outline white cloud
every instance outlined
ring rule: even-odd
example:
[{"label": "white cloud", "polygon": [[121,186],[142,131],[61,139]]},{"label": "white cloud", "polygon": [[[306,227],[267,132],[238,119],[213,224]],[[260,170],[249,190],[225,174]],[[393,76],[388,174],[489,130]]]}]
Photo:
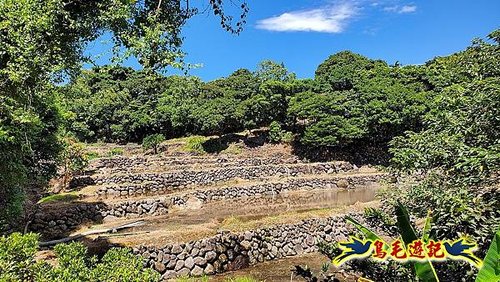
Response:
[{"label": "white cloud", "polygon": [[331,33],[339,33],[343,31],[347,25],[349,20],[357,14],[357,8],[351,3],[346,2],[338,5],[324,7],[316,9],[297,11],[293,11],[281,14],[281,15],[257,21],[257,28],[273,31],[309,31]]},{"label": "white cloud", "polygon": [[413,5],[406,5],[400,8],[399,13],[411,13],[416,11],[417,10],[417,6]]},{"label": "white cloud", "polygon": [[393,12],[402,14],[403,13],[412,13],[416,11],[417,10],[417,6],[415,5],[405,5],[403,6],[389,6],[384,8],[383,10],[387,12]]}]

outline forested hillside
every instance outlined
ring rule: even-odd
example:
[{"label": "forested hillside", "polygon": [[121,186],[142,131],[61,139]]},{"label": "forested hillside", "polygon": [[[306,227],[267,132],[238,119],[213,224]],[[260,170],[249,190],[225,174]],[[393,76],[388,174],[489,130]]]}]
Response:
[{"label": "forested hillside", "polygon": [[[317,67],[314,78],[300,79],[282,63],[265,60],[254,70],[238,69],[228,76],[211,81],[202,81],[199,77],[168,75],[163,70],[168,66],[183,67],[180,29],[195,11],[188,7],[180,9],[175,1],[145,1],[144,5],[131,5],[123,1],[99,1],[87,5],[81,1],[22,1],[6,0],[0,2],[0,229],[10,223],[16,223],[26,210],[35,207],[49,180],[61,174],[61,167],[70,167],[76,162],[86,163],[88,156],[81,152],[85,143],[143,143],[157,154],[157,147],[162,140],[197,135],[221,135],[260,128],[266,130],[269,142],[286,144],[303,158],[332,160],[343,153],[342,157],[354,162],[363,159],[362,164],[382,165],[400,179],[411,178],[415,182],[384,192],[381,210],[371,211],[370,217],[381,218],[389,231],[396,224],[389,219],[395,215],[388,208],[398,199],[419,218],[425,217],[429,209],[433,211],[431,237],[438,240],[467,235],[478,241],[479,256],[483,257],[499,225],[500,211],[500,30],[495,30],[483,39],[476,39],[464,50],[448,56],[434,58],[421,65],[392,64],[348,51],[333,54]],[[135,56],[144,68],[140,71],[114,64],[82,70],[84,46],[106,32],[112,34],[116,51],[127,49],[126,54],[115,54],[117,59]],[[8,240],[23,241],[30,246],[26,261],[33,261],[37,237],[0,239],[0,265],[13,259],[3,254],[10,252],[24,253],[24,245],[18,246]],[[139,269],[128,277],[151,275],[150,280],[155,280],[156,276],[142,270],[141,261],[127,252],[110,254],[101,265],[94,262],[96,278],[113,262],[113,256],[122,257]],[[232,26],[219,1],[209,1],[212,12],[220,17],[222,27],[233,33],[240,33],[248,9],[245,3],[241,5],[241,21]],[[457,262],[435,267],[441,277],[472,277],[477,270],[466,264]],[[14,265],[9,273],[13,281],[31,279],[51,267],[36,264],[27,277],[16,276],[21,271]],[[87,253],[77,245],[69,248],[59,247],[56,251],[67,258]],[[40,277],[41,281],[49,281],[65,275],[56,271]],[[116,275],[108,273],[111,282]],[[351,152],[357,158],[348,159]]]},{"label": "forested hillside", "polygon": [[[478,240],[483,256],[498,225],[500,206],[498,184],[498,174],[500,162],[500,62],[499,31],[493,31],[486,40],[475,40],[466,50],[444,57],[437,57],[422,65],[412,66],[391,65],[346,51],[332,55],[319,65],[314,79],[299,80],[281,64],[265,61],[253,72],[245,69],[237,70],[228,77],[205,83],[194,77],[154,76],[128,69],[107,67],[87,71],[74,82],[61,89],[59,98],[66,116],[66,128],[82,141],[139,142],[145,136],[156,133],[162,134],[168,138],[190,135],[222,134],[270,125],[270,140],[290,142],[295,147],[305,148],[314,156],[319,151],[348,151],[353,149],[365,153],[374,149],[377,155],[388,153],[390,167],[400,174],[419,174],[425,180],[409,189],[393,189],[383,199],[390,207],[397,198],[419,216],[424,217],[429,209],[433,210],[434,225],[431,236],[441,239],[467,234]],[[288,138],[282,138],[288,132]]]},{"label": "forested hillside", "polygon": [[[498,72],[498,45],[493,32],[489,41],[476,41],[467,50],[445,57],[436,58],[423,65],[411,66],[390,65],[380,60],[374,60],[346,51],[332,55],[319,65],[314,79],[297,79],[284,65],[268,61],[262,62],[255,71],[239,69],[227,77],[208,82],[189,76],[166,76],[120,67],[102,67],[83,72],[76,80],[58,90],[58,100],[65,117],[65,128],[82,141],[93,142],[98,140],[106,142],[140,142],[145,136],[159,133],[168,138],[192,135],[224,134],[273,124],[293,133],[295,143],[317,149],[333,148],[338,150],[354,145],[372,144],[385,148],[394,137],[405,135],[405,131],[418,132],[429,130],[432,126],[431,116],[453,110],[443,104],[449,99],[462,101],[474,97],[476,103],[484,94],[490,100],[488,115],[494,116]],[[494,128],[481,139],[496,140],[498,132]],[[395,150],[400,146],[399,138],[393,142]],[[454,122],[468,123],[461,119]],[[413,139],[417,136],[407,135]]]},{"label": "forested hillside", "polygon": [[[32,163],[5,166],[2,178],[3,185],[23,179],[23,171],[35,169],[48,177],[56,171],[51,167],[61,144],[55,134],[73,135],[83,142],[141,142],[144,137],[157,133],[169,138],[193,135],[223,134],[272,125],[282,132],[291,132],[295,146],[306,145],[311,151],[328,149],[339,150],[351,146],[373,145],[387,150],[390,141],[394,165],[401,169],[427,169],[442,165],[466,175],[473,171],[485,177],[498,168],[498,92],[499,52],[497,31],[491,34],[488,41],[476,40],[467,50],[445,57],[436,58],[423,65],[413,66],[390,65],[380,60],[374,60],[346,51],[332,55],[319,65],[314,79],[298,79],[282,64],[264,60],[254,71],[241,69],[224,78],[206,82],[191,76],[166,76],[146,70],[142,71],[116,66],[106,66],[83,71],[68,84],[62,86],[50,85],[52,95],[43,95],[34,104],[44,108],[43,115],[36,118],[37,122],[23,123],[21,118],[2,119],[4,132],[18,133],[20,138],[32,138],[29,151],[36,152]],[[15,138],[4,135],[3,165],[19,157],[20,153],[13,146]],[[21,200],[20,196],[9,195],[5,198],[11,203]],[[2,96],[5,101],[2,105],[7,111],[10,97]],[[11,124],[16,120],[29,128]]]},{"label": "forested hillside", "polygon": [[295,80],[282,65],[265,60],[256,72],[242,69],[236,71],[228,77],[205,83],[198,78],[189,76],[162,76],[155,73],[148,73],[120,67],[104,67],[86,71],[71,84],[60,89],[60,100],[66,115],[67,128],[81,140],[90,142],[100,140],[107,142],[140,142],[145,136],[155,133],[160,133],[170,138],[198,134],[205,135],[229,133],[269,125],[272,120],[285,121],[289,97],[308,89],[311,82]]}]

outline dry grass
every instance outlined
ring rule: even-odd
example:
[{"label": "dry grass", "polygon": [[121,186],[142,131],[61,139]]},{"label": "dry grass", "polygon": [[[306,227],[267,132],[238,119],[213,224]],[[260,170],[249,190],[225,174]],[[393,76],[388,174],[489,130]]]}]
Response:
[{"label": "dry grass", "polygon": [[[162,246],[172,243],[182,243],[209,237],[213,236],[221,231],[227,231],[239,233],[248,230],[252,230],[286,224],[295,224],[303,220],[313,218],[324,218],[337,215],[341,215],[353,212],[361,212],[367,207],[377,207],[380,203],[377,201],[363,203],[357,203],[351,206],[335,208],[322,208],[290,211],[275,215],[243,215],[239,216],[235,215],[217,219],[208,214],[209,221],[191,222],[196,216],[179,221],[167,216],[144,218],[148,223],[143,227],[135,228],[133,232],[137,232],[137,234],[129,234],[126,236],[102,236],[99,238],[108,240],[109,242],[131,247],[141,244],[149,245]],[[130,219],[118,219],[101,224],[81,229],[74,233],[78,233],[92,229],[99,229],[123,224],[132,220]],[[93,240],[97,238],[96,236],[89,238]]]},{"label": "dry grass", "polygon": [[241,232],[243,231],[269,227],[276,225],[287,224],[292,224],[300,222],[300,221],[312,218],[324,218],[336,215],[340,215],[352,212],[362,212],[365,208],[378,206],[379,202],[375,201],[366,203],[357,203],[347,207],[325,208],[291,211],[277,215],[269,216],[260,216],[256,218],[251,216],[232,216],[223,220],[219,227],[219,230],[226,230],[234,232]]}]

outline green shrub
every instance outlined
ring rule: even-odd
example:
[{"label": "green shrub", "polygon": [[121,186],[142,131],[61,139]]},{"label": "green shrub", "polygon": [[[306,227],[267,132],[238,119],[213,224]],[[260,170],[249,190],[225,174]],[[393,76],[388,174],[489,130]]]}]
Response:
[{"label": "green shrub", "polygon": [[193,152],[202,154],[206,153],[204,146],[204,144],[208,139],[207,137],[201,136],[191,136],[186,139],[186,143],[184,146],[184,150],[189,152]]},{"label": "green shrub", "polygon": [[[475,254],[479,257],[484,257],[487,248],[491,242],[492,235],[499,226],[498,218],[500,218],[500,190],[493,187],[473,187],[450,184],[445,177],[437,175],[431,175],[422,183],[408,187],[393,187],[384,191],[381,195],[382,207],[390,207],[396,198],[406,205],[417,218],[423,218],[430,209],[432,213],[432,225],[429,236],[435,240],[455,239],[462,236],[467,236],[478,243],[478,250]],[[476,268],[467,263],[450,261],[445,264],[436,264],[436,271],[440,277],[464,277],[464,281],[473,281]],[[384,209],[384,213],[392,215],[390,211]]]},{"label": "green shrub", "polygon": [[433,216],[433,226],[431,231],[431,235],[438,240],[449,239],[454,239],[466,234],[478,242],[481,255],[485,250],[486,246],[490,243],[491,236],[500,224],[498,220],[500,216],[500,192],[497,188],[481,187],[482,188],[464,186],[452,185],[447,184],[445,179],[441,176],[431,176],[422,183],[414,186],[389,189],[383,193],[382,198],[385,206],[389,204],[394,199],[398,199],[403,203],[418,217],[423,218],[428,210],[432,210]]},{"label": "green shrub", "polygon": [[158,147],[164,140],[165,142],[165,137],[161,134],[153,134],[145,137],[142,142],[142,148],[143,146],[144,150],[153,149],[155,155],[156,154],[158,153]]},{"label": "green shrub", "polygon": [[90,151],[92,152],[87,152],[85,155],[88,161],[99,158],[100,156],[98,152]]},{"label": "green shrub", "polygon": [[19,233],[15,233],[7,237],[0,237],[0,277],[0,281],[38,281],[42,282],[57,281],[70,282],[77,281],[101,281],[105,282],[124,281],[159,281],[160,275],[153,270],[144,268],[142,258],[131,253],[130,249],[122,248],[114,248],[110,250],[99,260],[94,256],[88,256],[86,247],[83,244],[74,242],[73,243],[56,245],[54,249],[57,259],[57,263],[54,267],[45,262],[35,262],[35,255],[38,250],[38,235],[34,234],[29,234],[23,235]]},{"label": "green shrub", "polygon": [[283,130],[281,124],[276,121],[274,121],[270,124],[269,129],[269,140],[273,143],[281,143],[281,142],[285,143],[289,143],[293,142],[293,137],[294,139],[293,133],[288,131]]},{"label": "green shrub", "polygon": [[108,153],[108,156],[110,156],[123,155],[124,151],[122,148],[115,148],[111,149]]},{"label": "green shrub", "polygon": [[87,156],[85,152],[85,145],[77,140],[73,137],[69,136],[66,136],[62,138],[63,149],[59,156],[62,172],[63,186],[66,187],[68,183],[70,178],[75,175],[81,174],[87,166],[88,162]]},{"label": "green shrub", "polygon": [[99,281],[107,281],[111,282],[118,281],[158,281],[160,275],[152,269],[144,269],[142,258],[133,254],[130,249],[124,248],[112,248],[104,255],[99,264],[97,264],[93,271],[94,276],[99,278]]},{"label": "green shrub", "polygon": [[25,235],[18,233],[14,233],[7,237],[4,236],[0,237],[0,281],[32,281],[36,275],[41,264],[36,263],[34,258],[38,248],[38,235],[32,233]]},{"label": "green shrub", "polygon": [[289,144],[293,142],[294,138],[294,137],[293,133],[289,131],[285,131],[282,136],[281,140],[284,144],[285,143]]},{"label": "green shrub", "polygon": [[74,193],[63,193],[61,194],[56,194],[45,197],[39,200],[38,203],[39,204],[54,202],[59,202],[63,201],[64,202],[68,202],[73,200],[78,199],[78,195]]},{"label": "green shrub", "polygon": [[274,143],[278,143],[280,142],[282,137],[283,131],[280,124],[278,122],[274,121],[270,124],[269,129],[269,137],[270,141]]}]

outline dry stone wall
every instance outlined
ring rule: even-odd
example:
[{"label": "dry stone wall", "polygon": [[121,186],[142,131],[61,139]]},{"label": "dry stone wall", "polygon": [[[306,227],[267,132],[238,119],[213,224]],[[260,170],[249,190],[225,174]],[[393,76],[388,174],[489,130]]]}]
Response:
[{"label": "dry stone wall", "polygon": [[102,222],[103,217],[100,211],[106,207],[106,205],[99,203],[68,203],[62,206],[44,205],[36,213],[28,226],[30,231],[40,233],[43,239],[54,239],[63,237],[70,233],[81,225],[87,222]]},{"label": "dry stone wall", "polygon": [[386,177],[386,174],[375,174],[373,175],[347,177],[312,178],[293,178],[280,182],[269,182],[260,184],[241,186],[231,186],[219,189],[207,190],[198,190],[187,194],[185,198],[192,196],[204,202],[209,201],[231,199],[245,197],[276,195],[286,191],[301,190],[324,189],[330,189],[345,188],[354,188],[354,186],[363,185],[368,185],[378,181]]},{"label": "dry stone wall", "polygon": [[108,218],[126,217],[135,218],[143,216],[160,215],[167,214],[170,206],[184,203],[178,203],[176,198],[159,198],[157,199],[131,200],[124,202],[111,204],[78,202],[63,204],[65,205],[58,205],[55,210],[52,205],[44,206],[36,213],[32,222],[29,226],[30,231],[40,233],[44,239],[51,239],[63,237],[83,224],[88,223],[99,223]]},{"label": "dry stone wall", "polygon": [[217,168],[205,170],[190,170],[175,172],[159,173],[123,174],[108,176],[96,176],[94,179],[95,184],[102,185],[96,192],[98,196],[112,196],[110,197],[141,195],[146,194],[170,193],[184,187],[200,185],[208,185],[237,178],[246,179],[253,179],[274,176],[297,176],[309,174],[331,174],[351,171],[355,171],[358,168],[346,162],[330,162],[328,163],[320,163],[289,165],[268,165],[244,167],[233,167]]},{"label": "dry stone wall", "polygon": [[209,275],[242,268],[261,262],[317,251],[317,243],[345,239],[349,231],[342,217],[325,218],[304,220],[296,224],[289,224],[238,233],[222,232],[212,237],[180,244],[170,244],[162,247],[142,246],[135,248],[134,252],[144,258],[145,264],[159,272],[164,280],[182,276],[194,276]]},{"label": "dry stone wall", "polygon": [[161,168],[171,170],[180,170],[188,168],[194,165],[202,165],[205,167],[227,167],[234,166],[238,167],[247,166],[251,166],[287,164],[292,164],[301,162],[297,157],[275,157],[265,158],[258,157],[254,158],[247,158],[241,159],[237,158],[221,157],[216,158],[208,157],[174,158],[176,157],[151,158],[141,157],[118,157],[97,159],[92,163],[91,168],[93,170],[103,170],[108,173],[121,172],[128,172],[143,171],[148,169]]},{"label": "dry stone wall", "polygon": [[209,190],[196,190],[180,195],[159,197],[152,199],[132,199],[111,204],[78,202],[73,203],[59,204],[55,210],[52,205],[45,205],[35,216],[30,226],[30,230],[41,233],[46,238],[55,238],[63,236],[68,232],[87,222],[99,222],[106,218],[123,217],[136,218],[146,216],[166,215],[172,206],[184,206],[191,197],[203,203],[219,200],[271,195],[276,195],[287,191],[298,190],[327,189],[336,189],[340,186],[353,187],[359,185],[368,185],[387,177],[387,174],[376,174],[357,176],[322,178],[291,178],[281,182],[271,182],[252,185],[232,186]]}]

